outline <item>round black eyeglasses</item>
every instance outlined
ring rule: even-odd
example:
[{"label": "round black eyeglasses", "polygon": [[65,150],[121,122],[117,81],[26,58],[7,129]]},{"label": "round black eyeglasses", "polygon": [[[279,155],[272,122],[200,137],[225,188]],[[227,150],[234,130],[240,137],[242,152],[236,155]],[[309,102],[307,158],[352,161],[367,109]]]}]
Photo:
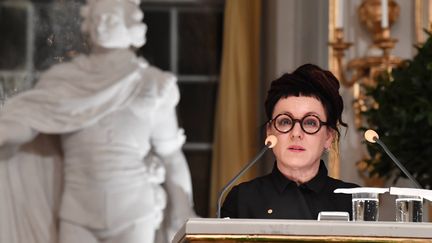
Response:
[{"label": "round black eyeglasses", "polygon": [[287,133],[291,131],[295,125],[296,122],[300,122],[299,123],[301,127],[304,132],[311,135],[316,133],[320,130],[323,125],[328,125],[328,123],[326,122],[321,121],[319,117],[315,115],[307,115],[300,119],[295,119],[291,116],[289,114],[283,113],[278,115],[274,118],[269,121],[269,123],[272,123],[276,130],[282,133]]}]

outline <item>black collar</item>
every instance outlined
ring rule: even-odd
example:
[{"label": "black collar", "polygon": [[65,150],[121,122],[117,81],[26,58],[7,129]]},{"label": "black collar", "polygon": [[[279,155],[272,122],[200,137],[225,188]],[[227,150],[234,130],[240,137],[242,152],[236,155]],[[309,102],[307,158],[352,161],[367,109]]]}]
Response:
[{"label": "black collar", "polygon": [[[309,181],[298,186],[298,187],[302,188],[306,188],[312,191],[317,192],[321,191],[325,185],[328,177],[328,172],[326,167],[324,161],[321,160],[320,163],[319,170],[316,176],[314,177]],[[277,190],[281,193],[286,189],[288,185],[295,182],[287,178],[281,173],[277,167],[276,162],[275,162],[271,175],[275,183]]]}]

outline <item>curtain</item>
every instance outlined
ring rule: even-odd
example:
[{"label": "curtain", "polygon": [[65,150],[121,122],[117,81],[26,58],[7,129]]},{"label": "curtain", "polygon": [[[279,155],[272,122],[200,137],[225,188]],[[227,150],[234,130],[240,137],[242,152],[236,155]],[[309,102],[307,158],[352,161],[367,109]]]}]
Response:
[{"label": "curtain", "polygon": [[[220,84],[219,89],[215,124],[214,145],[212,163],[210,198],[210,216],[215,216],[218,194],[225,184],[239,172],[253,157],[257,151],[259,131],[258,116],[259,86],[260,31],[261,13],[261,0],[228,0],[225,5],[224,28],[223,47]],[[249,180],[256,176],[255,168],[251,168],[249,172],[242,176],[241,180]]]}]

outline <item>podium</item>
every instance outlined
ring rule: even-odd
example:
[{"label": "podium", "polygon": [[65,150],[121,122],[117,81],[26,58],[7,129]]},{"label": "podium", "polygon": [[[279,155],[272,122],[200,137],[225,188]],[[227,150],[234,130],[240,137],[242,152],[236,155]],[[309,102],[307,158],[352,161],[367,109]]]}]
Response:
[{"label": "podium", "polygon": [[323,242],[327,241],[332,242],[432,242],[432,223],[384,222],[365,222],[329,221],[299,220],[254,219],[227,219],[205,218],[190,218],[177,233],[173,239],[173,243],[181,243],[194,242],[198,243],[211,242],[310,242]]}]

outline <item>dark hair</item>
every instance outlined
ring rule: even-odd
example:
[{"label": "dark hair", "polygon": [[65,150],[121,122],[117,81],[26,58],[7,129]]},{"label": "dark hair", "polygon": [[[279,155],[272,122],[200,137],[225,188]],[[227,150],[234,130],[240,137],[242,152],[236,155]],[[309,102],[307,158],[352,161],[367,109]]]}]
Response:
[{"label": "dark hair", "polygon": [[286,73],[276,80],[272,81],[265,103],[265,111],[269,120],[272,119],[272,113],[277,102],[282,98],[293,96],[299,97],[300,96],[313,97],[319,100],[323,105],[327,117],[327,121],[330,127],[332,128],[340,135],[337,125],[338,123],[347,128],[347,124],[343,122],[341,117],[343,109],[343,100],[339,93],[340,84],[338,80],[330,71],[324,70],[317,66],[312,64],[304,64],[296,69],[293,73]]}]

